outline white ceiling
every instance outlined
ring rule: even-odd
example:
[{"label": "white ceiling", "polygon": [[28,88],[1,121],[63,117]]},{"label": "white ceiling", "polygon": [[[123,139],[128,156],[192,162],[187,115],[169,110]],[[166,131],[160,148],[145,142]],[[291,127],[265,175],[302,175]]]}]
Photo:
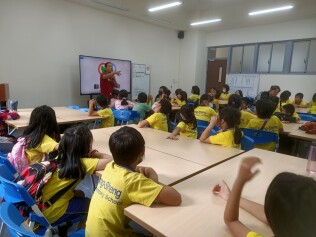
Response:
[{"label": "white ceiling", "polygon": [[[149,8],[157,6],[174,1],[175,0],[66,0],[96,9],[117,14],[150,23],[177,30],[201,29],[208,32],[261,25],[278,23],[316,17],[316,0],[182,0],[183,4],[177,7],[172,8],[155,12],[148,12]],[[287,5],[294,5],[293,9],[281,12],[255,16],[248,16],[248,12],[270,8],[284,6]],[[195,27],[190,26],[191,22],[211,19],[222,18],[221,22]]]}]

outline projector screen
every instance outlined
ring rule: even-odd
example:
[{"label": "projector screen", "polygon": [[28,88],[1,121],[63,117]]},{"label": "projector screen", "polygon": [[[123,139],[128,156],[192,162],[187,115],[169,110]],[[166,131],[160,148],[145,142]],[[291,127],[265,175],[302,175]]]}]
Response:
[{"label": "projector screen", "polygon": [[116,75],[116,81],[120,86],[119,90],[124,89],[130,93],[131,89],[131,61],[127,60],[122,60],[116,59],[95,57],[89,56],[79,55],[80,79],[80,95],[91,95],[100,94],[100,74],[105,70],[104,64],[110,61],[113,65],[113,71],[121,71],[121,75],[119,76]]}]

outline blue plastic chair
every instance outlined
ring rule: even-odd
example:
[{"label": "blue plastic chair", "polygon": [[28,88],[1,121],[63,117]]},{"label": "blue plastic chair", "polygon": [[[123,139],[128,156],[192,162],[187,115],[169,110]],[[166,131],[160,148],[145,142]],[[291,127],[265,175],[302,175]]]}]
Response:
[{"label": "blue plastic chair", "polygon": [[316,118],[316,114],[306,113],[298,112],[299,117],[300,116],[302,115],[313,116],[315,118]]},{"label": "blue plastic chair", "polygon": [[[39,237],[42,235],[39,235],[35,234],[31,228],[26,223],[24,218],[13,204],[8,202],[6,202],[1,204],[0,209],[0,217],[7,227],[11,236],[14,237],[20,236],[21,237]],[[80,230],[68,236],[73,237],[83,237],[85,236],[85,232],[84,230]],[[51,229],[51,233],[54,233],[55,228],[54,227]]]},{"label": "blue plastic chair", "polygon": [[245,135],[242,137],[241,144],[241,149],[247,151],[252,150],[254,147],[254,140],[251,138]]},{"label": "blue plastic chair", "polygon": [[171,132],[174,130],[177,124],[174,122],[170,122],[171,126]]},{"label": "blue plastic chair", "polygon": [[114,117],[117,122],[116,124],[118,124],[123,125],[124,123],[127,124],[131,117],[131,112],[127,110],[117,110],[113,111],[113,113]]},{"label": "blue plastic chair", "polygon": [[316,121],[316,117],[315,117],[311,115],[299,114],[299,115],[301,119],[301,120],[306,121]]},{"label": "blue plastic chair", "polygon": [[80,109],[80,107],[76,105],[68,105],[67,108],[76,109],[76,110]]},{"label": "blue plastic chair", "polygon": [[[198,134],[197,139],[199,139],[204,130],[208,127],[207,126],[199,125],[197,127],[197,132]],[[213,128],[210,132],[210,136],[212,136],[216,134],[216,132]]]},{"label": "blue plastic chair", "polygon": [[212,106],[213,110],[217,111],[216,110],[216,104],[213,104]]},{"label": "blue plastic chair", "polygon": [[8,170],[14,177],[15,178],[17,178],[19,175],[17,171],[6,157],[2,156],[0,156],[0,164],[1,164],[5,165]]},{"label": "blue plastic chair", "polygon": [[245,136],[247,136],[253,139],[254,140],[254,144],[258,144],[259,145],[268,143],[273,142],[275,143],[275,149],[273,149],[277,152],[278,151],[279,143],[279,137],[277,133],[260,130],[251,129],[247,128],[242,128],[242,130]]},{"label": "blue plastic chair", "polygon": [[197,120],[197,125],[204,126],[208,126],[209,124],[209,122],[208,121],[200,120],[197,119],[196,122]]},{"label": "blue plastic chair", "polygon": [[85,112],[89,112],[89,108],[80,108],[77,110]]},{"label": "blue plastic chair", "polygon": [[132,120],[138,122],[141,118],[140,113],[137,111],[131,110],[130,113],[131,111],[131,115],[130,120]]}]

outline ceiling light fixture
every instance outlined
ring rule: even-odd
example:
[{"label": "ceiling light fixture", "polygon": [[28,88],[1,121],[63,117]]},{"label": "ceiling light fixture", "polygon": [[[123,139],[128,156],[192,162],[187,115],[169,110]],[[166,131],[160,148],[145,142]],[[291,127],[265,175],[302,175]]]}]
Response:
[{"label": "ceiling light fixture", "polygon": [[264,14],[274,12],[286,10],[292,9],[293,7],[294,6],[290,5],[288,6],[287,6],[276,8],[269,9],[257,11],[248,13],[248,15],[252,16],[255,15]]},{"label": "ceiling light fixture", "polygon": [[183,3],[178,1],[176,2],[174,2],[167,4],[152,8],[148,9],[148,11],[152,12],[157,11],[168,8],[180,5]]},{"label": "ceiling light fixture", "polygon": [[189,25],[193,26],[205,24],[217,22],[221,21],[221,19],[214,19],[212,20],[201,21],[199,22],[194,22]]}]

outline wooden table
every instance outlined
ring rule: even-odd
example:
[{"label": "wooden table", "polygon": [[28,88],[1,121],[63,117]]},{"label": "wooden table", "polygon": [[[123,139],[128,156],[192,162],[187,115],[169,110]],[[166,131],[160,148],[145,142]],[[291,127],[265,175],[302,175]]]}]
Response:
[{"label": "wooden table", "polygon": [[223,106],[228,104],[228,100],[218,100],[220,106],[221,104]]},{"label": "wooden table", "polygon": [[[243,152],[242,150],[234,148],[224,148],[220,146],[216,145],[208,144],[201,143],[199,140],[180,136],[178,141],[166,139],[170,133],[165,132],[149,128],[138,128],[137,125],[128,125],[135,128],[141,133],[145,140],[145,146],[154,150],[159,151],[166,154],[174,156],[187,161],[207,167],[216,165],[221,162],[232,157],[237,155]],[[104,133],[110,135],[121,127],[117,126],[115,127],[98,129],[98,131],[102,131]]]},{"label": "wooden table", "polygon": [[[211,191],[214,186],[223,180],[231,187],[236,177],[239,168],[240,162],[245,156],[259,156],[264,164],[258,165],[261,173],[251,181],[247,183],[243,191],[243,197],[250,199],[263,204],[266,191],[269,184],[276,174],[285,171],[293,172],[304,175],[309,175],[306,171],[307,160],[259,149],[254,149],[199,174],[174,186],[182,195],[182,204],[178,207],[171,207],[161,206],[156,204],[151,207],[147,207],[136,204],[125,209],[125,215],[150,231],[157,236],[166,236],[170,237],[187,236],[208,236],[224,237],[231,236],[223,221],[223,217],[226,201],[217,196],[213,195]],[[273,236],[269,227],[262,223],[246,212],[242,210],[240,212],[240,219],[244,223],[251,229],[268,236]]]},{"label": "wooden table", "polygon": [[309,108],[295,108],[295,112],[300,113],[307,113],[308,109]]},{"label": "wooden table", "polygon": [[298,139],[311,141],[315,141],[316,139],[316,134],[309,134],[302,130],[296,129],[298,130],[295,130],[290,133],[289,132],[289,137],[292,137]]}]

